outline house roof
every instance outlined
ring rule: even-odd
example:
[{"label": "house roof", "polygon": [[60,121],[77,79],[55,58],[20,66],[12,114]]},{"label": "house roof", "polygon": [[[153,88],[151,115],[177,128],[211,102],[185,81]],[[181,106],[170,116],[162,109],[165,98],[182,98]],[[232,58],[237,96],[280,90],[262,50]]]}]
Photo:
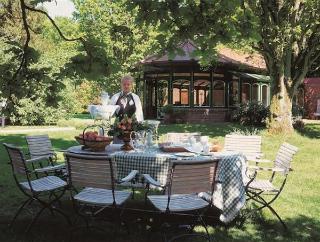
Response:
[{"label": "house roof", "polygon": [[[232,49],[224,46],[218,48],[218,58],[217,62],[220,64],[229,64],[263,70],[266,70],[266,65],[264,60],[262,56],[256,53],[247,53],[243,51]],[[193,53],[197,48],[191,41],[187,41],[178,46],[183,50],[184,54],[182,55],[178,54],[172,58],[170,58],[168,52],[161,56],[157,55],[153,55],[146,58],[140,62],[142,65],[167,63],[170,62],[196,62],[200,59]]]},{"label": "house roof", "polygon": [[320,77],[315,77],[313,78],[308,78],[304,79],[304,84],[315,86],[320,86]]}]

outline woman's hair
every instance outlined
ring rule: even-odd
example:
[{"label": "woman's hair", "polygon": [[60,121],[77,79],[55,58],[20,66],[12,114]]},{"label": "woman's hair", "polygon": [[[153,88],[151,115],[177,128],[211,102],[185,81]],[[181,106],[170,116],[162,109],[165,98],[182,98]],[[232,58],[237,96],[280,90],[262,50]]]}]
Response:
[{"label": "woman's hair", "polygon": [[134,78],[130,75],[126,75],[122,77],[121,82],[121,83],[128,80],[132,82],[134,82]]}]

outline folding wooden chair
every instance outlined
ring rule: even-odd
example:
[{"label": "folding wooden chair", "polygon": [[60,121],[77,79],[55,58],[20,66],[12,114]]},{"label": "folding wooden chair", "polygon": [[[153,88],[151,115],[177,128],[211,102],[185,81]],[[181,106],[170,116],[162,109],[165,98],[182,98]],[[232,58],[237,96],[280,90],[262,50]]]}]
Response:
[{"label": "folding wooden chair", "polygon": [[240,152],[245,155],[248,160],[253,160],[260,159],[263,155],[261,151],[261,145],[262,141],[261,136],[252,135],[252,136],[230,134],[225,136],[224,150],[227,151],[231,151]]},{"label": "folding wooden chair", "polygon": [[[87,229],[92,228],[103,230],[99,227],[91,225],[90,222],[97,219],[107,220],[101,216],[102,212],[107,209],[113,211],[111,221],[115,227],[123,222],[121,218],[125,202],[129,199],[132,194],[130,191],[119,190],[115,189],[117,184],[133,182],[138,172],[135,170],[131,171],[126,177],[119,180],[117,178],[117,172],[115,164],[111,161],[110,157],[100,156],[79,155],[71,153],[65,153],[68,172],[68,182],[71,188],[70,193],[74,209],[78,216],[84,220]],[[74,228],[74,230],[83,227],[79,226]]]},{"label": "folding wooden chair", "polygon": [[[43,135],[26,136],[26,140],[28,145],[29,153],[31,159],[35,158],[40,159],[42,159],[42,163],[41,161],[38,162],[39,167],[38,168],[34,167],[34,171],[38,174],[44,173],[46,174],[53,173],[57,175],[60,175],[64,173],[65,169],[65,163],[61,164],[57,164],[57,155],[54,151],[50,140],[48,135]],[[46,163],[44,165],[43,162],[44,162]]]},{"label": "folding wooden chair", "polygon": [[[298,148],[294,146],[287,143],[283,143],[280,148],[273,163],[273,167],[249,166],[249,169],[252,169],[259,173],[261,171],[271,172],[271,177],[267,180],[257,179],[257,177],[252,181],[248,181],[246,188],[247,197],[247,201],[251,200],[257,203],[259,207],[253,210],[249,215],[264,208],[268,208],[279,220],[285,229],[287,228],[284,222],[278,214],[271,205],[279,196],[283,189],[286,183],[288,175],[291,170],[291,162],[294,156],[298,150]],[[282,176],[282,181],[280,186],[278,187],[273,184],[276,173]],[[263,163],[272,162],[267,160],[263,160]],[[269,195],[270,199],[266,199],[265,195]]]},{"label": "folding wooden chair", "polygon": [[25,206],[29,205],[34,202],[38,202],[42,207],[35,216],[32,221],[27,228],[26,231],[28,233],[36,222],[44,210],[48,209],[52,214],[56,212],[62,215],[70,226],[71,223],[67,215],[61,210],[55,207],[54,204],[59,201],[64,194],[67,189],[67,183],[58,177],[54,176],[48,176],[37,179],[31,179],[34,172],[28,168],[28,166],[36,163],[41,162],[42,158],[35,158],[27,160],[24,157],[22,151],[18,148],[8,144],[4,143],[4,145],[7,151],[9,156],[13,174],[16,183],[21,192],[27,196],[27,200],[25,200],[19,208],[10,224],[10,228],[11,227]]},{"label": "folding wooden chair", "polygon": [[[183,237],[190,236],[200,236],[204,237],[209,241],[211,241],[205,222],[202,218],[203,214],[208,208],[212,206],[212,198],[209,202],[201,198],[201,193],[208,193],[213,194],[217,164],[219,160],[215,159],[216,160],[172,160],[169,167],[167,183],[163,185],[156,181],[148,174],[143,174],[147,186],[146,197],[149,202],[156,208],[158,223],[162,229],[167,223],[171,224],[170,217],[175,216],[181,216],[181,220],[177,223],[185,225],[190,225],[192,231],[195,225],[200,224],[206,229],[206,236],[199,234],[184,234],[172,237],[170,241]],[[157,187],[162,188],[165,194],[163,195],[148,195],[150,185]],[[165,240],[167,241],[167,235],[164,233]],[[189,218],[191,221],[187,222]]]},{"label": "folding wooden chair", "polygon": [[197,132],[189,133],[184,133],[169,132],[166,136],[166,140],[165,142],[182,143],[186,143],[188,142],[190,137],[193,137],[197,140],[195,141],[200,141],[200,139],[201,133]]}]

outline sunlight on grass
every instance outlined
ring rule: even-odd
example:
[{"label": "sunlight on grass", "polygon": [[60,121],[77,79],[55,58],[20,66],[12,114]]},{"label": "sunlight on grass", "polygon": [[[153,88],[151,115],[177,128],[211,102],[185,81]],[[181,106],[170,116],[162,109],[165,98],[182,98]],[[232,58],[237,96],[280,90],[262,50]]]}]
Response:
[{"label": "sunlight on grass", "polygon": [[[297,132],[289,136],[272,136],[262,129],[259,131],[263,138],[263,151],[266,159],[273,159],[281,143],[286,141],[293,145],[297,146],[299,150],[292,164],[293,172],[291,172],[284,190],[278,200],[274,203],[274,207],[285,221],[290,229],[291,233],[287,235],[282,232],[282,227],[273,215],[269,211],[264,211],[258,216],[252,220],[246,222],[244,228],[240,229],[234,227],[227,230],[223,227],[210,228],[210,232],[216,241],[314,241],[320,241],[320,208],[319,204],[320,198],[320,184],[319,180],[320,160],[320,139],[319,141],[320,128],[320,124],[307,124],[305,132],[299,133]],[[0,168],[1,172],[0,181],[0,220],[7,220],[12,216],[23,197],[18,190],[15,185],[12,177],[10,168],[7,163],[8,158],[2,145],[0,148],[1,159]],[[210,139],[218,139],[223,145],[223,137],[235,128],[244,128],[238,125],[226,123],[227,124],[203,125],[189,125],[185,124],[173,125],[162,125],[158,130],[163,140],[165,132],[199,132],[210,137]],[[73,130],[75,131],[53,132],[48,133],[51,139],[55,150],[61,150],[77,144],[73,137],[82,130]],[[26,144],[23,135],[0,135],[0,143],[4,142],[13,143],[23,147],[26,151]],[[140,190],[136,195],[137,199],[142,200],[144,195]],[[202,233],[204,228],[198,227],[195,229]],[[62,159],[62,153],[58,156]]]}]

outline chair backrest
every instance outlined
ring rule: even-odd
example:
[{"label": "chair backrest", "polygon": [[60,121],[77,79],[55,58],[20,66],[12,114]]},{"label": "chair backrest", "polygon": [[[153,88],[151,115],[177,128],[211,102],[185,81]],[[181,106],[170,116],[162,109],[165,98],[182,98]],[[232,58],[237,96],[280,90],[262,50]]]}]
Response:
[{"label": "chair backrest", "polygon": [[116,168],[114,164],[108,157],[104,156],[97,156],[81,155],[70,153],[65,154],[68,170],[68,174],[69,184],[73,186],[90,187],[94,188],[98,188],[113,189],[114,187],[116,176]]},{"label": "chair backrest", "polygon": [[197,132],[189,133],[183,133],[169,132],[171,133],[167,133],[166,138],[166,142],[183,143],[189,142],[188,141],[190,137],[194,137],[198,143],[199,140],[200,142],[201,133]]},{"label": "chair backrest", "polygon": [[297,153],[298,149],[298,148],[292,145],[287,143],[283,143],[280,147],[276,156],[274,163],[274,167],[276,168],[280,168],[284,170],[284,174],[286,174],[290,171],[291,165],[291,161],[292,161],[295,154]]},{"label": "chair backrest", "polygon": [[211,159],[209,160],[175,160],[171,161],[170,165],[170,169],[168,173],[168,182],[167,180],[168,188],[166,191],[168,195],[175,194],[190,194],[204,192],[213,192],[216,172],[217,165],[218,163],[218,159]]},{"label": "chair backrest", "polygon": [[53,154],[54,154],[54,152],[51,141],[50,140],[48,135],[46,134],[42,135],[38,135],[30,136],[26,136],[26,139],[31,158],[37,157],[40,156],[49,156]]},{"label": "chair backrest", "polygon": [[27,169],[26,163],[22,152],[19,148],[9,144],[5,143],[3,143],[8,153],[8,154],[12,168],[14,174],[22,174],[26,175]]},{"label": "chair backrest", "polygon": [[246,156],[248,158],[257,158],[258,155],[261,154],[261,145],[262,141],[261,136],[251,135],[253,136],[239,135],[235,135],[231,134],[225,136],[224,150],[227,151],[233,151],[240,152]]},{"label": "chair backrest", "polygon": [[317,102],[317,106],[316,113],[320,113],[320,99],[318,99]]}]

